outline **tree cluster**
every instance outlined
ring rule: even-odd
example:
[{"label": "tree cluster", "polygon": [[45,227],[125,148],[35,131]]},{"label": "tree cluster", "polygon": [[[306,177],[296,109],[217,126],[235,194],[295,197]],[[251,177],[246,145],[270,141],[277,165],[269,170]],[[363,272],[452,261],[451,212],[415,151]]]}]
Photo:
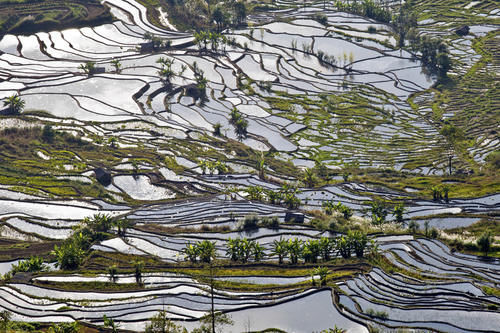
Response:
[{"label": "tree cluster", "polygon": [[449,200],[449,194],[450,188],[446,185],[434,185],[436,186],[432,186],[431,189],[433,196],[433,201],[439,201],[444,199],[447,203]]},{"label": "tree cluster", "polygon": [[190,95],[196,99],[201,98],[203,99],[206,95],[206,88],[208,81],[204,75],[204,71],[199,68],[196,62],[193,62],[192,67],[193,72],[195,77],[196,85],[196,91]]},{"label": "tree cluster", "polygon": [[[358,231],[351,231],[347,235],[334,238],[322,237],[318,239],[311,239],[304,241],[298,238],[288,239],[281,238],[273,242],[271,250],[271,254],[277,257],[279,264],[283,264],[287,257],[292,265],[298,264],[300,259],[307,263],[316,263],[320,260],[327,261],[338,254],[345,258],[350,258],[353,252],[359,258],[363,257],[368,244],[368,238],[365,233]],[[246,263],[251,260],[258,262],[265,258],[266,254],[262,245],[255,241],[244,238],[229,238],[226,243],[226,255],[230,261]],[[215,242],[211,242],[207,240],[203,240],[193,244],[188,243],[183,250],[187,259],[193,263],[200,262],[210,263],[215,257]]]},{"label": "tree cluster", "polygon": [[235,133],[239,141],[243,141],[242,140],[247,138],[248,134],[247,130],[248,126],[248,120],[246,120],[238,110],[234,107],[231,112],[230,117],[230,122],[235,128]]},{"label": "tree cluster", "polygon": [[297,238],[285,240],[286,239],[274,240],[272,248],[272,253],[277,256],[281,265],[288,256],[291,264],[297,264],[299,259],[303,259],[305,263],[316,263],[320,259],[327,262],[332,257],[338,254],[345,258],[350,258],[353,251],[357,257],[363,257],[368,243],[368,239],[366,234],[359,231],[353,231],[344,236],[340,236],[336,238],[323,237],[319,239],[311,239],[305,242]]},{"label": "tree cluster", "polygon": [[267,191],[260,186],[248,186],[245,190],[248,194],[248,199],[258,201],[265,201],[275,205],[280,205],[284,204],[288,209],[297,209],[301,204],[301,200],[296,196],[302,192],[295,186],[285,183],[280,189],[276,190],[268,189]]},{"label": "tree cluster", "polygon": [[211,175],[213,175],[216,170],[219,174],[223,174],[228,172],[229,168],[226,163],[225,163],[221,161],[200,160],[199,159],[198,164],[202,171],[202,174],[206,174],[207,172]]},{"label": "tree cluster", "polygon": [[349,1],[349,2],[337,0],[335,3],[336,8],[341,11],[349,12],[374,19],[385,23],[389,23],[391,19],[391,12],[386,8],[384,8],[377,3],[372,0],[354,1]]},{"label": "tree cluster", "polygon": [[218,32],[214,32],[206,30],[202,30],[194,33],[194,41],[200,51],[204,52],[210,50],[216,53],[220,50],[225,51],[226,46],[231,44],[233,41],[222,34]]},{"label": "tree cluster", "polygon": [[247,263],[251,258],[256,262],[261,261],[265,255],[263,246],[257,242],[253,240],[249,240],[246,238],[234,238],[236,239],[228,238],[226,245],[227,248],[226,253],[229,257],[231,261]]},{"label": "tree cluster", "polygon": [[175,60],[168,58],[161,57],[156,61],[160,66],[160,70],[159,68],[158,75],[160,76],[160,80],[161,80],[165,87],[170,88],[171,86],[171,82],[174,76],[178,74],[173,71],[172,66]]},{"label": "tree cluster", "polygon": [[427,35],[422,36],[418,34],[416,29],[417,25],[417,16],[413,9],[413,1],[409,0],[400,6],[399,13],[393,17],[392,23],[398,35],[398,41],[399,47],[404,47],[405,43],[405,39],[409,41],[409,45],[412,50],[421,54],[420,58],[423,63],[431,72],[436,73],[442,78],[446,77],[448,72],[452,66],[451,60],[449,56],[449,51],[447,45],[440,39],[435,37],[431,37]]},{"label": "tree cluster", "polygon": [[31,273],[44,271],[48,269],[47,265],[44,264],[42,257],[35,256],[31,256],[30,258],[23,260],[19,261],[17,264],[13,264],[11,270],[2,277],[8,280],[14,275],[19,272],[27,272]]},{"label": "tree cluster", "polygon": [[321,204],[324,210],[327,215],[332,215],[334,211],[341,213],[346,220],[348,220],[353,214],[352,209],[345,205],[339,202],[336,204],[332,201],[334,200],[328,200],[330,201],[325,201]]},{"label": "tree cluster", "polygon": [[110,229],[114,226],[117,228],[119,235],[124,235],[126,229],[130,224],[129,220],[117,219],[113,219],[110,215],[102,214],[96,214],[92,217],[87,217],[83,219],[81,223],[74,227],[71,236],[64,241],[60,246],[55,245],[52,253],[56,258],[57,262],[56,264],[59,268],[72,270],[78,268],[82,263],[87,253],[94,242],[105,240]]},{"label": "tree cluster", "polygon": [[216,256],[216,250],[215,243],[207,240],[203,240],[195,243],[195,244],[188,243],[183,250],[185,254],[187,259],[193,263],[195,263],[199,261],[203,263],[210,263]]},{"label": "tree cluster", "polygon": [[165,40],[149,32],[145,32],[147,33],[144,33],[143,38],[152,44],[152,46],[153,50],[157,50],[161,48],[168,48],[172,45],[170,40]]},{"label": "tree cluster", "polygon": [[446,77],[448,72],[452,68],[451,60],[449,56],[449,51],[447,46],[442,40],[428,36],[426,36],[419,38],[418,36],[415,42],[416,49],[421,52],[421,59],[424,64],[433,72],[438,73],[440,77]]}]

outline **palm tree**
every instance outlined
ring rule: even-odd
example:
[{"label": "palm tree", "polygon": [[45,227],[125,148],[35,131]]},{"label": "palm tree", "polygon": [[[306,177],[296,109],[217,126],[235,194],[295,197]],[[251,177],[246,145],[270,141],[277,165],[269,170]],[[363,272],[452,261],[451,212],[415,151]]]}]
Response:
[{"label": "palm tree", "polygon": [[4,101],[4,106],[7,106],[9,111],[14,114],[18,114],[24,109],[25,105],[25,101],[21,99],[19,95],[13,95],[5,98]]},{"label": "palm tree", "polygon": [[270,190],[266,190],[265,192],[268,198],[269,203],[273,204],[277,204],[277,205],[281,204],[282,198],[283,200],[283,195],[281,192],[272,190],[273,189],[268,189]]},{"label": "palm tree", "polygon": [[346,330],[339,327],[338,328],[336,324],[332,330],[332,328],[326,329],[321,331],[320,333],[346,333]]},{"label": "palm tree", "polygon": [[296,209],[300,206],[301,202],[301,200],[294,194],[296,193],[286,193],[284,197],[284,201],[288,208],[291,209]]},{"label": "palm tree", "polygon": [[255,241],[254,240],[251,244],[251,249],[253,257],[256,262],[258,262],[264,258],[265,256],[264,247],[259,243]]},{"label": "palm tree", "polygon": [[278,240],[274,240],[273,245],[272,254],[277,255],[279,260],[279,264],[283,264],[283,259],[285,258],[288,253],[288,245],[287,247],[288,242],[281,238]]},{"label": "palm tree", "polygon": [[446,185],[445,184],[442,188],[443,194],[444,194],[444,198],[446,202],[449,202],[449,195],[450,187]]},{"label": "palm tree", "polygon": [[144,265],[144,262],[140,260],[135,260],[134,262],[133,260],[134,269],[134,273],[136,282],[138,285],[142,285],[143,281],[142,280],[142,273]]},{"label": "palm tree", "polygon": [[405,211],[405,209],[403,203],[398,203],[394,208],[393,216],[395,217],[397,222],[400,223],[404,222],[403,215]]},{"label": "palm tree", "polygon": [[322,206],[325,212],[325,214],[330,215],[332,215],[334,210],[335,210],[336,205],[334,204],[333,200],[327,200],[329,201],[324,201],[322,204]]},{"label": "palm tree", "polygon": [[438,186],[433,186],[432,185],[431,190],[433,194],[433,201],[438,201],[440,199],[441,195],[441,188]]},{"label": "palm tree", "polygon": [[240,239],[236,238],[237,239],[228,238],[226,245],[227,248],[226,253],[229,256],[232,261],[238,261],[240,258]]},{"label": "palm tree", "polygon": [[104,326],[110,328],[113,333],[117,333],[118,332],[119,324],[115,323],[115,322],[113,319],[109,318],[105,315],[103,315],[103,322]]},{"label": "palm tree", "polygon": [[247,14],[245,3],[242,1],[238,1],[233,4],[233,8],[235,13],[235,19],[237,24],[242,24],[246,19],[246,12]]},{"label": "palm tree", "polygon": [[352,215],[353,215],[352,210],[351,208],[345,205],[341,204],[340,211],[343,215],[344,219],[349,220]]},{"label": "palm tree", "polygon": [[209,33],[206,31],[202,31],[198,32],[195,32],[194,35],[195,41],[194,41],[200,51],[203,49],[207,49],[206,48],[208,41]]},{"label": "palm tree", "polygon": [[117,267],[116,265],[113,265],[108,268],[109,278],[111,282],[116,283],[118,279],[117,272],[118,272]]},{"label": "palm tree", "polygon": [[247,262],[250,256],[252,249],[252,242],[248,241],[248,239],[246,238],[244,238],[240,240],[240,244],[239,249],[240,253],[239,255],[240,259],[243,263]]},{"label": "palm tree", "polygon": [[200,261],[206,263],[211,263],[212,260],[216,258],[216,254],[215,243],[208,240],[204,240],[196,244],[199,249],[199,253]]},{"label": "palm tree", "polygon": [[196,263],[197,261],[197,259],[200,254],[200,250],[196,243],[195,245],[188,243],[184,249],[183,248],[183,252],[186,254],[186,258],[190,260],[192,263]]},{"label": "palm tree", "polygon": [[261,154],[257,164],[258,169],[259,173],[259,178],[265,180],[265,160],[263,152],[261,152]]},{"label": "palm tree", "polygon": [[359,258],[363,257],[364,251],[366,247],[368,241],[367,236],[366,234],[360,231],[352,231],[348,233],[348,238],[355,253],[358,258]]},{"label": "palm tree", "polygon": [[111,63],[115,69],[115,73],[120,73],[121,71],[122,64],[121,64],[120,60],[116,59],[112,59],[111,62]]},{"label": "palm tree", "polygon": [[315,268],[313,272],[315,276],[316,275],[319,275],[320,279],[320,285],[323,286],[326,284],[328,274],[330,273],[328,267],[320,267],[322,266]]},{"label": "palm tree", "polygon": [[103,232],[108,232],[112,226],[113,225],[113,221],[111,215],[107,214],[103,214],[97,213],[99,214],[95,214],[91,217],[87,217],[83,219],[82,224],[89,228],[92,232],[92,233]]},{"label": "palm tree", "polygon": [[171,85],[171,81],[174,76],[175,76],[175,72],[172,70],[173,60],[171,59],[167,59],[162,57],[155,61],[161,65],[160,71],[159,69],[158,73],[162,82],[163,82],[165,86],[169,87]]},{"label": "palm tree", "polygon": [[317,258],[320,254],[321,252],[320,241],[321,240],[311,239],[304,244],[303,249],[303,256],[305,261],[308,262],[315,263],[317,262]]},{"label": "palm tree", "polygon": [[249,186],[246,190],[246,191],[248,194],[248,199],[251,200],[258,201],[262,201],[263,199],[264,193],[265,193],[263,188],[260,186]]},{"label": "palm tree", "polygon": [[336,244],[337,249],[343,258],[349,258],[351,255],[351,242],[345,236],[341,236],[341,237],[337,239]]},{"label": "palm tree", "polygon": [[[212,20],[216,22],[217,26],[217,30],[218,32],[222,31],[223,28],[227,20],[227,13],[219,6],[217,6],[213,12],[212,15]],[[218,33],[209,32],[209,37],[210,39],[214,38],[211,36],[216,35],[221,35]]]},{"label": "palm tree", "polygon": [[237,121],[241,118],[241,114],[237,109],[236,107],[233,107],[230,114],[230,118],[229,122],[234,125],[235,125]]},{"label": "palm tree", "polygon": [[207,167],[210,175],[213,175],[215,170],[216,170],[216,162],[211,161],[207,161]]},{"label": "palm tree", "polygon": [[149,42],[153,43],[152,44],[153,49],[155,50],[162,45],[163,41],[162,39],[156,36],[149,32],[145,32],[147,33],[144,33],[143,38]]},{"label": "palm tree", "polygon": [[122,237],[125,236],[127,228],[128,228],[132,225],[131,224],[130,220],[126,219],[119,219],[113,221],[113,225],[117,228],[117,231],[118,235]]},{"label": "palm tree", "polygon": [[319,241],[320,254],[323,260],[326,261],[330,260],[330,256],[335,244],[332,240],[327,237],[321,237]]},{"label": "palm tree", "polygon": [[249,122],[245,119],[241,118],[237,120],[235,124],[235,133],[239,141],[242,141],[247,138],[248,134],[247,130]]},{"label": "palm tree", "polygon": [[302,178],[304,182],[307,187],[314,187],[317,181],[317,178],[312,168],[306,168],[304,171],[303,178]]},{"label": "palm tree", "polygon": [[429,219],[428,221],[427,219],[424,223],[424,231],[425,237],[429,237],[430,223]]},{"label": "palm tree", "polygon": [[108,140],[109,146],[113,148],[116,148],[117,147],[117,143],[118,141],[116,137],[110,137]]},{"label": "palm tree", "polygon": [[218,47],[222,40],[222,38],[221,34],[213,32],[210,32],[209,35],[209,39],[211,43],[211,45],[212,51],[217,52]]},{"label": "palm tree", "polygon": [[199,160],[198,162],[198,166],[199,166],[201,170],[203,175],[205,175],[208,167],[208,162],[210,161],[204,160]]},{"label": "palm tree", "polygon": [[95,70],[95,62],[91,61],[89,61],[84,64],[80,64],[79,69],[83,70],[84,73],[88,75],[91,75]]},{"label": "palm tree", "polygon": [[288,251],[290,255],[290,259],[292,264],[297,264],[298,262],[298,258],[302,256],[303,250],[303,241],[297,238],[292,239],[289,239],[287,245]]}]

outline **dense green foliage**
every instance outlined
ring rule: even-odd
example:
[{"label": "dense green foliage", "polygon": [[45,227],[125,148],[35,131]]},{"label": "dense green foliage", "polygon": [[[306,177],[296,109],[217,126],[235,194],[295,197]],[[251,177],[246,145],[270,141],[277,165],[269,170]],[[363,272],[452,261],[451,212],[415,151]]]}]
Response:
[{"label": "dense green foliage", "polygon": [[187,332],[187,330],[176,324],[168,318],[166,311],[160,311],[155,315],[151,318],[149,324],[147,324],[145,329],[145,333],[163,333],[167,332],[172,333],[180,333]]},{"label": "dense green foliage", "polygon": [[380,4],[372,0],[364,0],[362,1],[351,1],[353,2],[336,1],[335,5],[339,10],[351,12],[359,15],[368,17],[388,24],[391,20],[391,12],[387,8],[383,8]]},{"label": "dense green foliage", "polygon": [[191,262],[195,263],[199,260],[203,263],[211,263],[216,256],[216,252],[215,243],[208,240],[204,240],[193,244],[188,243],[182,251],[186,254],[186,258],[190,260]]},{"label": "dense green foliage", "polygon": [[18,272],[38,272],[46,270],[47,268],[43,261],[43,258],[36,256],[31,256],[29,259],[23,260],[18,263],[13,265],[10,272],[13,275]]},{"label": "dense green foliage", "polygon": [[13,96],[6,97],[4,100],[4,105],[10,113],[14,114],[18,114],[24,109],[25,103],[25,102],[20,96],[16,95],[11,95]]},{"label": "dense green foliage", "polygon": [[63,269],[75,269],[79,267],[91,246],[94,242],[102,240],[106,238],[106,233],[109,231],[113,224],[113,219],[108,215],[100,214],[96,214],[90,218],[84,218],[80,224],[74,228],[72,235],[59,246],[55,245],[53,252],[57,260],[57,266]]},{"label": "dense green foliage", "polygon": [[477,241],[477,244],[481,252],[482,251],[483,252],[485,256],[487,256],[489,251],[490,251],[494,240],[493,236],[490,231],[485,231],[480,237]]}]

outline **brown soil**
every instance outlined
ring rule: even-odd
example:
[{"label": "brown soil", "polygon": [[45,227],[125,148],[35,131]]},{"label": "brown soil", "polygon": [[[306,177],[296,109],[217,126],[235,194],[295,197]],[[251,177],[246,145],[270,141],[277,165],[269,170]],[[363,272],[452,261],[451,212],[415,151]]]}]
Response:
[{"label": "brown soil", "polygon": [[5,261],[26,258],[36,255],[36,256],[49,257],[50,253],[53,249],[55,244],[57,244],[60,242],[54,241],[34,242],[14,240],[10,239],[0,238],[0,260]]}]

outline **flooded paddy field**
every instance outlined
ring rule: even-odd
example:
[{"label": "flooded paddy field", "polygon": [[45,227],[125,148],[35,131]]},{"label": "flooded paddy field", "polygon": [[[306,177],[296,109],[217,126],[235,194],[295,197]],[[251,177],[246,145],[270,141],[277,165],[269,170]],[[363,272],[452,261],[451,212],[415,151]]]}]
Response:
[{"label": "flooded paddy field", "polygon": [[[453,2],[416,1],[415,35],[441,37],[453,64],[446,78],[429,69],[420,52],[407,44],[401,49],[395,25],[370,18],[337,3],[318,1],[274,1],[266,10],[251,10],[244,23],[223,29],[211,39],[201,40],[200,31],[181,31],[160,5],[161,20],[148,2],[125,0],[103,0],[114,19],[97,24],[23,34],[7,33],[0,35],[0,99],[18,96],[23,100],[22,111],[12,114],[7,101],[0,117],[0,308],[9,312],[11,322],[34,322],[55,325],[77,321],[89,327],[109,326],[109,318],[123,330],[144,331],[154,316],[162,312],[174,323],[193,331],[215,312],[227,314],[233,322],[222,327],[221,332],[257,332],[272,328],[288,332],[325,332],[336,327],[348,332],[500,332],[499,192],[498,175],[499,125],[498,64],[500,18],[496,3],[459,1],[460,6],[445,14]],[[477,239],[488,232],[489,250],[483,251]],[[385,10],[397,15],[400,3],[387,1]],[[465,35],[456,34],[459,21],[469,28]],[[154,40],[165,44],[156,48]],[[38,267],[35,256],[42,258]]]}]

